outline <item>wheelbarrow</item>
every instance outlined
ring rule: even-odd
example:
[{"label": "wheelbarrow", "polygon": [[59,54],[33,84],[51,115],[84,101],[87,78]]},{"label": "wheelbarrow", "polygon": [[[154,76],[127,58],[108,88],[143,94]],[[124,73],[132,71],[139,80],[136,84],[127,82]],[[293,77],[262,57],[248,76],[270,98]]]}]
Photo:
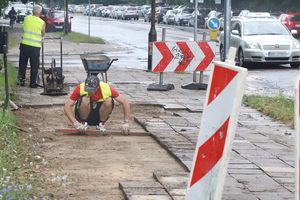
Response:
[{"label": "wheelbarrow", "polygon": [[99,72],[100,73],[104,82],[107,82],[107,72],[114,61],[116,61],[119,59],[113,59],[111,60],[108,56],[101,54],[81,54],[80,57],[84,66],[87,76],[94,75],[98,76]]}]

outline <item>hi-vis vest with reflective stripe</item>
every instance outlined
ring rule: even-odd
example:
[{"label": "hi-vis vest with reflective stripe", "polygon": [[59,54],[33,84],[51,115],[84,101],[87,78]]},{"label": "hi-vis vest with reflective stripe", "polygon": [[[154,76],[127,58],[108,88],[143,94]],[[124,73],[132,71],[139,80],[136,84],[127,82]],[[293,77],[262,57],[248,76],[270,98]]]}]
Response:
[{"label": "hi-vis vest with reflective stripe", "polygon": [[42,28],[45,22],[43,20],[36,16],[29,16],[25,17],[23,25],[23,32],[22,37],[21,44],[23,44],[35,47],[41,47],[42,33]]},{"label": "hi-vis vest with reflective stripe", "polygon": [[[100,82],[99,86],[100,86],[102,94],[102,98],[96,101],[98,102],[102,102],[109,98],[112,95],[111,92],[109,84],[102,82]],[[87,93],[84,89],[85,85],[85,83],[81,83],[80,86],[80,96],[83,96],[88,95],[88,91]]]}]

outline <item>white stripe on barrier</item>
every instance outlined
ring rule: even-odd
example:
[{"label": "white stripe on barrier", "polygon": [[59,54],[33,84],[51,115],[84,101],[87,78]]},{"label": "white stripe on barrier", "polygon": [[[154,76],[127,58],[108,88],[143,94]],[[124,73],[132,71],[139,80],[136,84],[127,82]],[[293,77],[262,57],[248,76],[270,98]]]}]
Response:
[{"label": "white stripe on barrier", "polygon": [[186,196],[186,200],[220,200],[222,195],[223,188],[228,162],[236,127],[238,114],[242,99],[246,79],[247,71],[246,69],[227,64],[223,62],[214,62],[215,66],[213,67],[212,74],[209,81],[209,86],[207,92],[204,110],[201,123],[201,126],[195,153],[193,166]]},{"label": "white stripe on barrier", "polygon": [[[199,136],[198,144],[200,146],[215,132],[216,128],[221,126],[230,114],[231,114],[235,96],[229,91],[234,91],[238,83],[239,76],[237,75],[229,84],[226,88],[224,88],[223,92],[214,99],[209,106],[206,107],[206,118],[203,118],[203,124],[207,124],[204,126],[201,125],[201,132],[205,134]],[[216,114],[216,110],[222,111]],[[203,135],[207,135],[206,137]]]}]

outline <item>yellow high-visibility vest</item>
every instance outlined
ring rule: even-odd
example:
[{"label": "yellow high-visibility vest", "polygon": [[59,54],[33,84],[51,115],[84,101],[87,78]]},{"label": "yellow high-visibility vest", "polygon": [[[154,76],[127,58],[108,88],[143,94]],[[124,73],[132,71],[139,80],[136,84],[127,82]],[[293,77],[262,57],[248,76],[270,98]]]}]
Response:
[{"label": "yellow high-visibility vest", "polygon": [[36,16],[29,16],[25,17],[23,25],[23,32],[22,37],[21,44],[23,44],[35,47],[41,47],[42,33],[42,28],[45,22],[40,18]]},{"label": "yellow high-visibility vest", "polygon": [[[109,84],[108,84],[104,82],[100,82],[99,86],[100,86],[102,94],[102,98],[96,101],[99,102],[103,102],[108,99],[112,95],[111,90]],[[85,83],[84,82],[80,84],[80,96],[83,96],[88,95],[88,91],[87,93],[84,89],[85,87]]]}]

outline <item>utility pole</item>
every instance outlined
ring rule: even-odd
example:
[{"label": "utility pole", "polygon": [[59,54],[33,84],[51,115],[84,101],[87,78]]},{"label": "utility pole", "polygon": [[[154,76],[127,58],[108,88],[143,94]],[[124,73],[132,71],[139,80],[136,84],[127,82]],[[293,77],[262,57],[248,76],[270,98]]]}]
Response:
[{"label": "utility pole", "polygon": [[64,30],[64,34],[67,35],[69,31],[69,23],[68,8],[68,0],[65,0],[65,23]]},{"label": "utility pole", "polygon": [[148,41],[148,71],[152,71],[152,59],[153,51],[152,53],[153,42],[157,41],[157,33],[155,27],[155,6],[156,0],[151,0],[151,26],[150,31],[148,37],[149,38]]}]

